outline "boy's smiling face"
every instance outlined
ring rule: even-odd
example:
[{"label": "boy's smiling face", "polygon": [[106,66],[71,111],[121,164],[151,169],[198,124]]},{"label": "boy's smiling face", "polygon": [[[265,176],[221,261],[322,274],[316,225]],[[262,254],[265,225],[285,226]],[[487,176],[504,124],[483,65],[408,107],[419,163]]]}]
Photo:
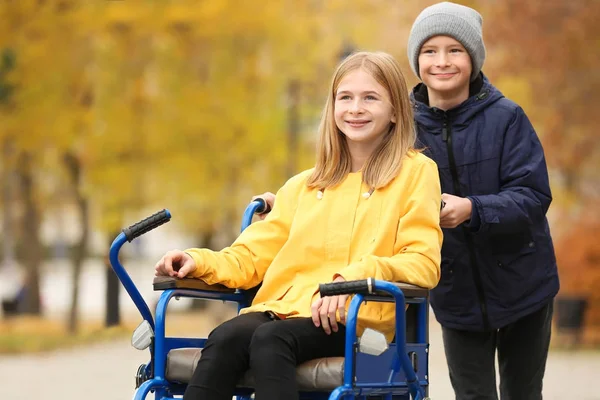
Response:
[{"label": "boy's smiling face", "polygon": [[421,48],[418,59],[419,63],[419,73],[422,80],[429,90],[443,94],[459,93],[468,89],[472,70],[472,65],[470,57],[468,53],[462,44],[453,38],[448,36],[435,36],[426,41]]}]

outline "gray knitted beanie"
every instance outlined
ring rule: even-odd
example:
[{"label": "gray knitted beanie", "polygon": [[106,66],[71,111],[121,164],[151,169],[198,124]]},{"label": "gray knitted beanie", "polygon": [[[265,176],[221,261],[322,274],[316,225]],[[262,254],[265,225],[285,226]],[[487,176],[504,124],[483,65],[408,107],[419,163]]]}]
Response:
[{"label": "gray knitted beanie", "polygon": [[440,35],[453,37],[464,46],[470,56],[472,64],[471,82],[477,77],[484,63],[486,52],[482,35],[482,17],[477,11],[468,7],[449,2],[443,2],[431,6],[424,9],[415,20],[410,33],[408,43],[408,54],[409,62],[414,73],[420,78],[419,72],[418,59],[421,47],[429,38]]}]

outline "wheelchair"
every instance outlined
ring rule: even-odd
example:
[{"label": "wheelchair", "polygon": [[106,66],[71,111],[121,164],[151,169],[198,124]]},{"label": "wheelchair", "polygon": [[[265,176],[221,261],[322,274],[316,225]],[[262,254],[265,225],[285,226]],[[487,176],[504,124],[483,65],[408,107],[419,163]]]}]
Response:
[{"label": "wheelchair", "polygon": [[[313,400],[325,399],[336,400],[360,399],[409,400],[428,400],[428,290],[409,284],[368,279],[362,280],[322,284],[319,288],[321,296],[344,294],[353,295],[347,314],[345,356],[311,360],[296,367],[300,399]],[[154,277],[153,290],[162,291],[157,304],[154,318],[152,312],[119,260],[119,251],[123,245],[169,221],[172,215],[165,209],[123,230],[113,241],[109,255],[111,266],[144,319],[132,334],[132,345],[139,350],[149,349],[150,359],[148,363],[140,365],[136,374],[134,400],[143,400],[153,393],[155,400],[175,400],[182,396],[200,357],[207,338],[189,338],[165,337],[166,307],[172,299],[181,297],[236,302],[239,310],[250,305],[256,290],[238,290],[219,285],[207,285],[198,279],[190,278]],[[366,301],[395,302],[396,316],[396,335],[392,343],[387,343],[382,333],[368,329],[361,337],[357,337],[357,318],[359,307]],[[248,400],[254,397],[252,371],[248,371],[236,387],[236,400]],[[267,211],[267,206],[261,198],[248,204],[242,219],[242,231],[250,224],[255,214]]]}]

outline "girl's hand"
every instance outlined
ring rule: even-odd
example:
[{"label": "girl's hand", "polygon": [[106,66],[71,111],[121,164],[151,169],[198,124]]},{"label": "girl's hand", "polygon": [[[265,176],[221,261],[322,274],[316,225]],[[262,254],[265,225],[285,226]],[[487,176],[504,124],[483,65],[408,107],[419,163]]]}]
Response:
[{"label": "girl's hand", "polygon": [[155,266],[155,276],[168,276],[182,278],[194,272],[197,268],[194,259],[188,254],[179,250],[173,250],[166,253]]},{"label": "girl's hand", "polygon": [[[276,195],[270,192],[265,192],[265,193],[255,196],[252,197],[252,201],[253,201],[258,198],[262,198],[268,205],[271,209],[273,209],[275,201]],[[265,214],[259,214],[258,217],[259,219],[264,220],[266,217],[268,213],[263,213]]]},{"label": "girl's hand", "polygon": [[[344,324],[346,319],[345,312],[346,303],[349,295],[337,295],[339,296],[322,297],[315,301],[311,306],[312,320],[316,327],[322,326],[326,334],[330,334],[338,331],[338,325],[336,317],[336,313],[339,314],[340,319],[340,323]],[[345,281],[344,277],[339,276],[332,282],[341,282]]]}]

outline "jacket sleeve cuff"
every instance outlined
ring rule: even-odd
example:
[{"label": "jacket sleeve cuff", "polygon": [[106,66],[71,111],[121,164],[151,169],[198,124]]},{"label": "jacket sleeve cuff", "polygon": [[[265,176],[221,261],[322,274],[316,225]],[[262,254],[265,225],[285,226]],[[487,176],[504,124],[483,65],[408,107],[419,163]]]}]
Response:
[{"label": "jacket sleeve cuff", "polygon": [[470,196],[466,197],[471,201],[472,205],[472,208],[470,220],[468,221],[467,226],[471,231],[475,232],[480,230],[481,224],[481,220],[478,209],[478,204],[475,198]]},{"label": "jacket sleeve cuff", "polygon": [[199,278],[203,276],[205,272],[203,258],[201,253],[202,249],[191,248],[184,251],[187,255],[191,256],[195,263],[196,269],[188,276],[195,278]]}]

